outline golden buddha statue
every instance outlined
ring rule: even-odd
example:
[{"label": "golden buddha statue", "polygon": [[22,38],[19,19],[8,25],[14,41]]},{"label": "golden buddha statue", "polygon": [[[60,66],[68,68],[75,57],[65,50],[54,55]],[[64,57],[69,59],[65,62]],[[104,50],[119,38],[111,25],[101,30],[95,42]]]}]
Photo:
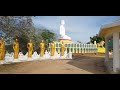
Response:
[{"label": "golden buddha statue", "polygon": [[33,46],[32,41],[31,39],[27,45],[28,51],[28,57],[31,58],[32,56]]},{"label": "golden buddha statue", "polygon": [[45,48],[45,44],[43,40],[42,39],[42,43],[41,41],[39,48],[40,46],[40,56],[43,56],[44,54]]},{"label": "golden buddha statue", "polygon": [[2,44],[2,60],[4,60],[5,56],[5,43],[4,38],[1,38]]},{"label": "golden buddha statue", "polygon": [[2,49],[3,49],[2,45],[2,41],[0,39],[0,60],[2,60],[2,56],[3,54]]},{"label": "golden buddha statue", "polygon": [[14,59],[18,59],[19,49],[19,43],[17,38],[13,43],[14,56]]},{"label": "golden buddha statue", "polygon": [[65,46],[63,42],[62,41],[61,48],[61,56],[65,56],[64,55]]},{"label": "golden buddha statue", "polygon": [[52,44],[51,42],[51,56],[54,56],[55,50],[55,45],[54,40]]}]

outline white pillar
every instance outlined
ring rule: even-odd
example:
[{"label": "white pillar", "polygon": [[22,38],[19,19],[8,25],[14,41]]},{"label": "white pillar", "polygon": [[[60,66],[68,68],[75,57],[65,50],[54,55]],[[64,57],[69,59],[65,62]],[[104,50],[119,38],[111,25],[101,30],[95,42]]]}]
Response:
[{"label": "white pillar", "polygon": [[69,52],[71,52],[71,48],[69,48]]},{"label": "white pillar", "polygon": [[105,37],[105,62],[109,60],[109,54],[108,43],[108,39],[109,38]]},{"label": "white pillar", "polygon": [[113,71],[116,72],[117,72],[117,70],[119,67],[119,33],[118,32],[114,32],[113,35]]}]

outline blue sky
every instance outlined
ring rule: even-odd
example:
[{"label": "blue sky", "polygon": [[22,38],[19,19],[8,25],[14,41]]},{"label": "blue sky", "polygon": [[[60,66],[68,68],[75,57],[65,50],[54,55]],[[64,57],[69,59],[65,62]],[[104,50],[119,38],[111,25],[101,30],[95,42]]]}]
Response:
[{"label": "blue sky", "polygon": [[63,18],[65,21],[65,23],[66,35],[70,36],[74,42],[79,41],[83,42],[84,43],[88,42],[90,39],[90,37],[95,35],[98,34],[100,29],[101,25],[103,25],[107,23],[110,23],[115,20],[119,18],[118,16],[35,16],[37,17],[33,17],[33,22],[36,27],[38,27],[42,26],[54,31],[55,32],[59,35],[59,32],[60,22]]}]

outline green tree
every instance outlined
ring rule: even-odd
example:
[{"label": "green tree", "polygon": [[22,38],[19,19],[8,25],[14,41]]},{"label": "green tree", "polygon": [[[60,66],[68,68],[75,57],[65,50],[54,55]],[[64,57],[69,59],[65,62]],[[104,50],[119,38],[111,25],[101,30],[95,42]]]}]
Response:
[{"label": "green tree", "polygon": [[49,31],[51,30],[45,29],[44,29],[41,35],[43,40],[45,41],[45,48],[48,49],[48,44],[53,41],[57,39],[57,37],[56,33]]},{"label": "green tree", "polygon": [[46,50],[48,50],[48,44],[54,40],[56,40],[57,36],[58,35],[54,32],[48,29],[42,27],[40,28],[35,28],[35,32],[31,37],[31,38],[33,42],[33,48],[35,52],[36,50],[38,54],[40,50],[39,45],[42,39],[43,41],[44,39],[45,45]]},{"label": "green tree", "polygon": [[[52,31],[44,28],[37,28],[33,26],[32,17],[30,16],[0,16],[0,29],[6,34],[7,38],[12,38],[10,39],[15,40],[17,38],[19,42],[20,46],[20,52],[23,52],[24,55],[27,51],[27,44],[29,41],[31,39],[33,43],[33,47],[34,51],[40,52],[39,51],[39,44],[43,38],[44,42],[45,40],[45,46],[47,50],[48,46],[48,42],[49,43],[54,40],[56,40],[57,35]],[[9,52],[13,52],[12,45],[13,44],[6,46],[6,50]]]},{"label": "green tree", "polygon": [[29,41],[29,36],[27,35],[23,35],[25,34],[22,35],[18,37],[20,48],[20,52],[23,52],[21,53],[26,54],[28,50],[27,49],[27,44]]},{"label": "green tree", "polygon": [[90,42],[93,43],[94,43],[95,40],[97,42],[95,43],[100,43],[101,41],[105,41],[105,39],[100,37],[96,35],[97,36],[90,37]]},{"label": "green tree", "polygon": [[[8,38],[12,39],[7,41],[12,41],[13,43],[13,39],[18,38],[20,45],[20,51],[23,51],[21,52],[26,53],[27,49],[26,51],[26,44],[31,37],[33,34],[34,36],[35,30],[33,26],[32,17],[30,16],[0,16],[0,28],[6,35],[6,37],[4,37],[5,38],[7,37]],[[12,46],[12,42],[11,45],[7,45],[6,47],[6,51],[10,52],[14,51],[11,49],[13,49]]]},{"label": "green tree", "polygon": [[38,54],[40,50],[39,49],[39,45],[41,41],[42,38],[40,33],[37,33],[39,34],[35,34],[32,38],[33,44],[33,49],[35,52],[36,50]]}]

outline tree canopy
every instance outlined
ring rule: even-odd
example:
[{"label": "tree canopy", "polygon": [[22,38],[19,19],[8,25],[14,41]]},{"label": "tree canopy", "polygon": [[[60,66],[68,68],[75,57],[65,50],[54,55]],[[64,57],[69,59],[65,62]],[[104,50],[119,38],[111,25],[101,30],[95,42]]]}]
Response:
[{"label": "tree canopy", "polygon": [[90,37],[90,42],[93,43],[94,43],[95,40],[97,42],[95,43],[100,43],[101,41],[105,41],[105,39],[100,37],[96,35],[97,36]]},{"label": "tree canopy", "polygon": [[[20,44],[20,51],[24,53],[24,55],[27,51],[27,46],[26,46],[30,39],[31,39],[33,43],[33,47],[34,51],[40,52],[39,51],[39,44],[43,38],[44,42],[45,40],[45,46],[47,50],[48,46],[48,42],[49,43],[53,40],[55,40],[57,36],[56,35],[54,32],[48,29],[42,28],[37,28],[33,26],[32,17],[33,16],[0,16],[0,30],[1,30],[5,33],[8,38],[11,37],[13,38],[11,39],[13,39],[17,38]],[[7,51],[9,52],[13,52],[12,48],[12,44],[8,46],[6,46]]]},{"label": "tree canopy", "polygon": [[0,28],[3,32],[7,34],[7,36],[14,37],[18,37],[22,35],[22,34],[26,34],[26,35],[31,33],[33,30],[32,31],[33,27],[32,29],[33,25],[33,24],[31,16],[0,16]]}]

